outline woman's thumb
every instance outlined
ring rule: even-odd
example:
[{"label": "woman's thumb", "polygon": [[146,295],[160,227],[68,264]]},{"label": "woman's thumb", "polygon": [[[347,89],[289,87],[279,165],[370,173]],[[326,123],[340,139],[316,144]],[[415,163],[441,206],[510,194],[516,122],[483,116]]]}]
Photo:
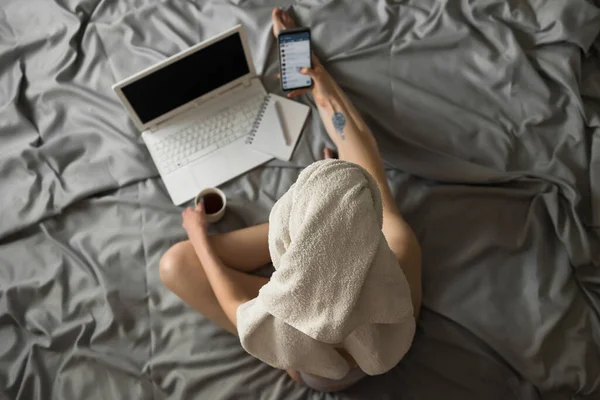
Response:
[{"label": "woman's thumb", "polygon": [[305,67],[303,67],[299,69],[298,72],[302,74],[307,75],[314,79],[315,77],[315,73],[313,69],[311,68]]}]

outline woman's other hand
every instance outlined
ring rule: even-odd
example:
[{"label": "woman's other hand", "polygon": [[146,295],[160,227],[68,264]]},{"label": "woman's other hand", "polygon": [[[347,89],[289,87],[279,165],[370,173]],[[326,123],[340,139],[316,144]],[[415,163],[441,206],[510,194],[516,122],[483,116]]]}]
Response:
[{"label": "woman's other hand", "polygon": [[200,232],[205,233],[207,229],[208,222],[204,208],[203,203],[199,202],[195,209],[192,207],[187,207],[182,213],[182,225],[188,234],[188,236],[195,232]]}]

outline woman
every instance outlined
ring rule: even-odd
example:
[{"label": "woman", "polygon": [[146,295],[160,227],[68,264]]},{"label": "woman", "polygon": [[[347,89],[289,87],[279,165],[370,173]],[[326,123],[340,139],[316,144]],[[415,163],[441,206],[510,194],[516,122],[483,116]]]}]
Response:
[{"label": "woman", "polygon": [[[160,274],[164,284],[190,306],[221,327],[234,334],[238,334],[236,314],[239,306],[257,297],[260,288],[268,282],[267,278],[247,274],[271,261],[268,243],[269,223],[212,236],[207,235],[207,223],[203,209],[200,205],[197,209],[187,208],[182,214],[184,228],[190,239],[176,244],[165,253],[160,262]],[[313,88],[293,91],[288,96],[293,97],[311,91],[326,130],[337,147],[339,159],[359,165],[373,177],[380,192],[383,205],[383,224],[381,229],[389,247],[397,259],[410,289],[410,298],[414,308],[413,315],[417,318],[421,302],[421,255],[419,246],[414,234],[399,212],[389,187],[375,139],[357,111],[317,58],[313,56],[313,68],[300,71],[313,79]],[[298,382],[326,391],[340,390],[354,383],[357,379],[348,379],[340,381],[329,380],[289,370],[290,376]],[[274,9],[272,15],[274,36],[281,30],[295,27],[294,22],[290,15],[281,9]],[[356,363],[348,353],[340,348],[339,353],[353,367]],[[324,149],[325,158],[331,158],[333,153],[331,149]]]}]

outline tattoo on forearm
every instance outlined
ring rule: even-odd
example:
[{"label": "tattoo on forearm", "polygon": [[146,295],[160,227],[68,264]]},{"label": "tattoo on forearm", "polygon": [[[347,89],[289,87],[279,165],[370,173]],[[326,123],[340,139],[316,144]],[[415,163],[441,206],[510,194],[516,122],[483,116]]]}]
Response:
[{"label": "tattoo on forearm", "polygon": [[344,132],[343,131],[346,123],[346,119],[343,113],[339,112],[334,112],[332,119],[332,122],[335,129],[340,135],[343,141],[344,140],[345,140]]}]

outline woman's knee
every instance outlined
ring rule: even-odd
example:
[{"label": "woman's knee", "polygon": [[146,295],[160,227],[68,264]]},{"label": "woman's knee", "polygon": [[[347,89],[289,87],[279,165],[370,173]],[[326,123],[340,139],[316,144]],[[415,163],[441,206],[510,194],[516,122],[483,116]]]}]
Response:
[{"label": "woman's knee", "polygon": [[187,264],[187,246],[185,242],[178,242],[166,251],[161,258],[159,264],[159,272],[162,282],[168,287],[173,287],[178,280],[180,280],[185,273],[184,269],[189,267]]}]

